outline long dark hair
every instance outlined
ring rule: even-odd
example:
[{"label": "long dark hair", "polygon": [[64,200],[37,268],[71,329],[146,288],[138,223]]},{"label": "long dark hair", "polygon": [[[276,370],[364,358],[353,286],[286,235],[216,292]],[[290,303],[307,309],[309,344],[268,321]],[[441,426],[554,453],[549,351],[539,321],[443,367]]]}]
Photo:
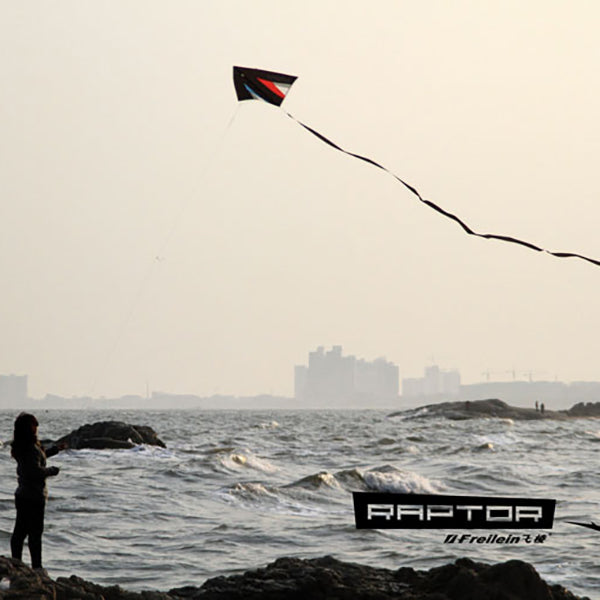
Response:
[{"label": "long dark hair", "polygon": [[11,444],[11,456],[16,459],[25,451],[38,444],[36,428],[38,427],[38,421],[34,415],[27,413],[20,413],[16,419],[14,425],[14,435]]}]

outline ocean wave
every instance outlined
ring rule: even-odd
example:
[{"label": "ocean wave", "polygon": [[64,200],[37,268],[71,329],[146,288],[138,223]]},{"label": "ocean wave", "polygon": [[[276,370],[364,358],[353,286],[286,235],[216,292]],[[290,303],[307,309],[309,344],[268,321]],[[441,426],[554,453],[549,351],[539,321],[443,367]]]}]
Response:
[{"label": "ocean wave", "polygon": [[[435,417],[420,420],[388,419],[384,411],[300,411],[296,412],[210,411],[149,413],[150,424],[168,441],[169,449],[66,451],[48,461],[61,467],[60,476],[51,480],[45,544],[48,567],[56,574],[68,577],[73,571],[104,584],[125,583],[137,591],[146,589],[149,572],[161,579],[159,589],[168,589],[255,564],[266,564],[291,551],[305,556],[340,553],[396,569],[399,533],[385,530],[355,530],[351,495],[354,491],[475,494],[556,498],[559,502],[554,548],[522,548],[548,568],[566,564],[553,574],[553,582],[576,581],[580,596],[600,597],[600,569],[593,561],[597,538],[593,532],[564,523],[565,519],[585,521],[597,518],[600,477],[594,469],[600,421],[517,421],[515,426],[501,420],[449,422]],[[15,463],[6,447],[0,450],[0,475],[6,483],[0,494],[0,541],[6,545],[14,524]],[[407,562],[420,568],[440,561],[440,536],[418,531],[400,550]],[[106,414],[56,411],[44,414],[44,431],[55,437],[86,422],[106,419]],[[503,562],[515,553],[507,547],[472,549],[473,557]],[[4,416],[6,440],[15,415]],[[139,416],[119,411],[121,421]],[[476,447],[489,443],[495,447],[475,452]],[[270,431],[270,423],[275,417],[281,426]],[[418,449],[418,455],[409,454],[411,445]]]},{"label": "ocean wave", "polygon": [[493,443],[488,441],[476,446],[471,450],[474,452],[480,452],[492,451],[496,450]]},{"label": "ocean wave", "polygon": [[243,482],[245,483],[238,482],[229,488],[228,493],[235,495],[242,498],[254,499],[259,498],[261,499],[266,498],[277,498],[278,494],[278,488],[268,487],[261,483],[253,482]]},{"label": "ocean wave", "polygon": [[380,445],[384,446],[391,445],[396,443],[396,439],[388,437],[385,437],[380,439],[376,442],[376,445]]},{"label": "ocean wave", "polygon": [[283,487],[288,488],[300,488],[312,490],[320,490],[324,488],[345,492],[364,491],[398,492],[403,493],[434,493],[438,487],[426,477],[410,471],[405,471],[390,465],[383,466],[370,469],[365,471],[358,469],[345,470],[334,473],[323,471],[310,475]]},{"label": "ocean wave", "polygon": [[233,472],[248,469],[268,473],[275,473],[278,469],[268,461],[258,457],[250,451],[246,449],[239,449],[232,447],[228,447],[217,450],[212,450],[209,454],[213,455],[213,467],[219,470],[224,470],[227,472]]},{"label": "ocean wave", "polygon": [[387,416],[392,419],[401,421],[417,419],[422,418],[428,415],[430,411],[427,407],[422,407],[418,409],[412,409],[395,413]]},{"label": "ocean wave", "polygon": [[78,462],[84,459],[92,459],[99,462],[107,461],[112,462],[119,460],[123,462],[128,462],[131,456],[135,456],[137,460],[141,459],[156,459],[173,458],[177,455],[173,449],[145,444],[139,444],[131,448],[106,448],[96,449],[88,448],[74,449],[70,448],[63,451],[55,458],[74,462]]},{"label": "ocean wave", "polygon": [[268,430],[279,429],[280,425],[277,421],[273,420],[272,421],[259,423],[257,426],[259,429]]},{"label": "ocean wave", "polygon": [[324,511],[331,512],[333,505],[339,503],[339,511],[345,504],[347,511],[347,500],[349,493],[357,491],[367,491],[417,493],[435,493],[439,491],[439,485],[416,473],[402,470],[390,465],[384,465],[373,469],[363,470],[356,468],[335,472],[321,471],[307,476],[287,485],[277,486],[257,481],[237,482],[221,490],[218,495],[227,503],[235,503],[247,508],[259,510],[267,506],[281,512],[299,514],[320,513]]},{"label": "ocean wave", "polygon": [[495,447],[507,447],[519,443],[512,431],[507,431],[509,432],[488,433],[476,435],[474,439],[477,447],[488,445]]},{"label": "ocean wave", "polygon": [[328,502],[327,508],[320,507],[311,500],[306,494],[297,494],[298,490],[287,490],[271,486],[258,482],[238,482],[218,493],[222,500],[230,504],[235,504],[244,508],[254,510],[263,510],[264,508],[282,514],[307,515],[323,513],[331,508]]},{"label": "ocean wave", "polygon": [[382,467],[375,468],[365,472],[363,476],[364,481],[370,491],[374,491],[398,493],[436,493],[439,487],[426,477],[414,472],[402,470],[390,465],[385,465]]},{"label": "ocean wave", "polygon": [[600,431],[596,430],[597,431],[587,430],[583,432],[586,436],[586,440],[592,442],[600,442]]},{"label": "ocean wave", "polygon": [[290,484],[282,487],[287,488],[300,488],[316,490],[321,488],[340,489],[341,491],[342,488],[334,475],[326,471],[322,471],[317,473],[310,475]]},{"label": "ocean wave", "polygon": [[341,470],[334,475],[339,484],[347,491],[367,491],[368,487],[364,479],[363,473],[358,469]]}]

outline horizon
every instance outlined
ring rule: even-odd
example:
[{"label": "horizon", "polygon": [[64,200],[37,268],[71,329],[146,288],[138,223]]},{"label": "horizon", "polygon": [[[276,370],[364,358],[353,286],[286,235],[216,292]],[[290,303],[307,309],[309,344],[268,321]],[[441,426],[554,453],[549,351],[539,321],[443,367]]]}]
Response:
[{"label": "horizon", "polygon": [[[190,391],[177,392],[166,390],[158,390],[147,388],[144,392],[134,391],[119,393],[110,396],[104,395],[63,395],[54,391],[46,391],[41,395],[27,394],[28,399],[40,401],[49,396],[54,396],[65,399],[90,399],[94,400],[111,399],[120,399],[128,397],[151,398],[155,395],[159,395],[204,398],[226,397],[231,398],[253,398],[263,396],[294,399],[294,394],[279,394],[264,390],[251,393],[236,393],[224,391],[219,391],[208,394],[197,393]],[[455,367],[442,367],[434,362],[423,367],[421,374],[416,376],[404,377],[400,376],[400,381],[398,397],[402,398],[402,380],[420,379],[428,367],[439,367],[441,371],[457,371],[461,377],[460,386],[473,386],[486,384],[529,383],[557,383],[569,386],[575,384],[600,383],[600,379],[563,380],[544,378],[529,378],[530,372],[526,371],[520,373],[520,377],[514,378],[510,376],[513,370],[505,370],[489,371],[490,376],[494,373],[503,375],[504,378],[488,379],[482,379],[470,381],[463,381],[460,369]],[[29,386],[29,374],[17,374],[13,373],[7,374],[0,373],[0,377],[26,377]],[[488,371],[481,374],[487,375]],[[409,399],[410,395],[404,397]]]},{"label": "horizon", "polygon": [[[600,381],[523,380],[481,381],[460,384],[459,394],[437,393],[403,394],[401,385],[397,396],[390,397],[366,396],[355,395],[344,400],[332,400],[327,410],[377,410],[408,409],[447,402],[478,401],[494,397],[504,401],[510,406],[531,407],[535,399],[546,403],[547,409],[564,410],[578,404],[600,402],[594,392],[600,391]],[[62,396],[50,392],[41,397],[27,396],[26,402],[37,403],[31,407],[3,406],[0,410],[11,410],[26,408],[116,410],[186,410],[190,409],[225,410],[245,409],[254,410],[322,410],[321,400],[266,393],[236,395],[224,393],[218,393],[206,396],[189,393],[174,393],[162,390],[151,390],[148,395],[132,393],[115,396]],[[529,395],[541,385],[554,387],[554,394],[547,397]],[[472,396],[478,388],[484,388],[478,393],[488,393],[492,396]],[[112,406],[99,406],[103,402],[112,403]],[[597,386],[598,390],[591,390],[589,386]],[[565,395],[555,395],[560,389]],[[143,401],[151,405],[140,406]],[[172,405],[179,402],[179,406]]]}]

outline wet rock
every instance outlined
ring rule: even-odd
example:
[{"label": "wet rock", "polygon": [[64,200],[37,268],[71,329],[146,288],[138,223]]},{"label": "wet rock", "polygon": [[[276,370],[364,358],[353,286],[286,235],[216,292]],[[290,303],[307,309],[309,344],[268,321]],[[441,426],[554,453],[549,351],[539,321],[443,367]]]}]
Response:
[{"label": "wet rock", "polygon": [[406,567],[394,570],[342,562],[327,556],[315,559],[281,558],[263,568],[232,576],[208,579],[201,587],[188,586],[165,592],[154,591],[130,592],[116,586],[101,586],[74,576],[53,580],[44,573],[33,571],[21,562],[0,556],[0,600],[441,600],[590,600],[575,595],[558,585],[548,586],[530,564],[517,560],[489,565],[462,558],[453,563],[425,571],[419,571]]},{"label": "wet rock", "polygon": [[[499,399],[483,399],[485,400],[467,401],[443,402],[424,406],[419,408],[395,412],[388,416],[406,416],[417,418],[441,417],[453,420],[464,420],[478,418],[487,418],[491,417],[518,420],[555,419],[563,420],[583,415],[572,414],[568,411],[555,411],[547,410],[543,412],[532,408],[525,408],[512,406]],[[600,405],[597,415],[600,416]]]},{"label": "wet rock", "polygon": [[133,448],[137,445],[146,444],[163,447],[167,447],[153,429],[147,426],[133,425],[117,421],[103,421],[85,425],[54,442],[56,444],[66,443],[69,448],[76,449],[90,448],[97,449]]},{"label": "wet rock", "polygon": [[428,572],[405,568],[391,570],[341,562],[329,556],[310,560],[291,558],[281,558],[264,568],[234,576],[209,579],[199,588],[189,587],[171,590],[170,594],[175,598],[189,600],[318,600],[543,600],[585,600],[574,595],[560,586],[550,586],[543,581],[533,567],[527,563],[515,560],[495,565],[488,565],[467,559],[459,559],[455,563],[432,569]]},{"label": "wet rock", "polygon": [[566,411],[569,416],[578,417],[600,417],[600,402],[590,403],[592,402],[585,403],[581,402],[576,404],[567,411]]},{"label": "wet rock", "polygon": [[33,570],[20,561],[0,556],[0,600],[173,600],[172,596],[166,593],[153,591],[136,593],[124,590],[118,586],[112,586],[104,587],[84,580],[74,575],[68,578],[51,579],[46,573]]}]

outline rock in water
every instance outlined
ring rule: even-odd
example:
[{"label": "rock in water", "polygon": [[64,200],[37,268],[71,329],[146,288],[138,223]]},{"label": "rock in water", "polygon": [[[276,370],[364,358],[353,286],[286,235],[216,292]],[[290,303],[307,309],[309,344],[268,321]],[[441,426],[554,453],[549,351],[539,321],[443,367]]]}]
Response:
[{"label": "rock in water", "polygon": [[584,403],[580,402],[571,407],[567,412],[570,416],[587,417],[600,417],[600,402],[591,403],[591,402]]},{"label": "rock in water", "polygon": [[482,400],[443,402],[422,406],[418,408],[399,411],[390,414],[389,417],[402,416],[414,418],[423,418],[440,417],[455,420],[462,420],[491,417],[518,420],[534,420],[547,419],[562,420],[580,418],[600,417],[600,402],[590,403],[579,403],[567,410],[542,410],[512,406],[499,399],[484,399]]},{"label": "rock in water", "polygon": [[533,408],[525,408],[512,406],[499,399],[486,399],[482,400],[443,402],[423,406],[419,408],[393,412],[390,417],[403,415],[414,418],[423,418],[440,417],[452,420],[463,420],[483,418],[498,418],[522,420],[556,419],[565,420],[574,416],[565,411],[537,411]]},{"label": "rock in water", "polygon": [[69,448],[76,449],[90,448],[99,449],[131,448],[141,444],[147,444],[166,448],[165,443],[160,439],[152,428],[147,426],[133,425],[117,421],[103,421],[91,424],[87,424],[54,442],[58,445],[64,442]]}]

